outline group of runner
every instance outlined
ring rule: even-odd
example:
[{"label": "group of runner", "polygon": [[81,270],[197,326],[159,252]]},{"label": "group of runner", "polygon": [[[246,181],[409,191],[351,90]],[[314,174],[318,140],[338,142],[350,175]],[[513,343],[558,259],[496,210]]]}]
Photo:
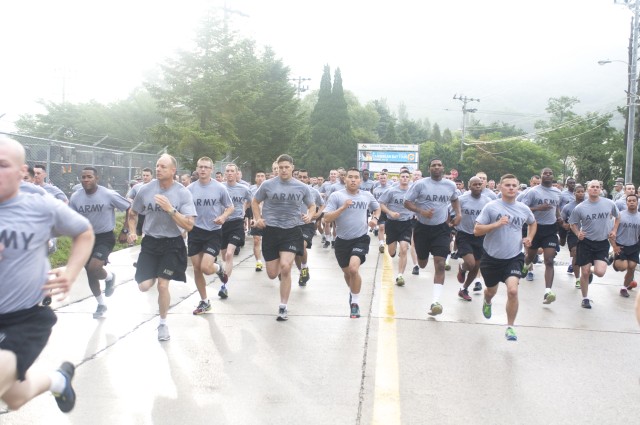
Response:
[{"label": "group of runner", "polygon": [[[115,210],[127,211],[125,224],[118,239],[133,244],[143,235],[134,279],[143,293],[157,285],[159,314],[158,341],[170,340],[167,314],[170,304],[169,281],[186,281],[187,264],[190,257],[200,300],[193,313],[197,315],[211,310],[205,276],[216,274],[222,283],[217,296],[227,299],[234,254],[243,243],[247,229],[254,240],[255,270],[279,281],[279,301],[276,320],[287,321],[294,263],[300,271],[299,286],[305,286],[310,278],[307,252],[317,232],[322,234],[322,249],[332,247],[347,286],[351,319],[360,317],[361,265],[366,261],[373,232],[378,239],[379,252],[399,257],[395,281],[398,286],[405,286],[404,274],[409,255],[415,256],[412,273],[418,274],[433,256],[433,291],[428,314],[435,317],[443,312],[441,300],[449,257],[458,258],[459,298],[470,302],[469,287],[481,292],[480,271],[485,282],[482,313],[489,320],[500,281],[507,286],[507,340],[517,340],[515,321],[518,309],[518,283],[521,278],[533,279],[532,265],[540,254],[544,265],[545,290],[542,303],[553,303],[554,258],[562,245],[567,244],[572,256],[571,270],[583,295],[581,307],[591,309],[587,291],[593,274],[603,276],[610,262],[616,270],[625,272],[620,294],[626,298],[635,286],[634,273],[640,249],[640,224],[635,186],[628,184],[617,203],[601,196],[601,182],[591,181],[584,187],[569,178],[564,192],[554,187],[553,170],[544,168],[536,184],[524,189],[513,174],[502,175],[494,190],[487,188],[487,173],[480,172],[469,179],[467,191],[463,182],[446,178],[442,160],[431,159],[426,179],[416,170],[401,169],[396,180],[389,180],[385,169],[372,181],[369,171],[353,168],[332,170],[327,181],[312,183],[307,171],[295,168],[292,156],[281,154],[273,164],[271,179],[264,171],[257,171],[253,187],[243,180],[236,164],[228,164],[221,179],[214,176],[212,158],[200,157],[195,173],[176,182],[177,161],[165,153],[156,162],[155,179],[150,169],[143,170],[143,180],[125,196],[99,185],[100,177],[95,166],[82,169],[81,184],[68,201],[43,179],[44,167],[35,167],[35,176],[29,174],[23,146],[10,138],[0,138],[0,277],[0,347],[0,397],[13,410],[39,394],[50,389],[63,412],[71,411],[76,399],[71,383],[75,368],[68,361],[50,375],[31,372],[30,367],[45,346],[56,318],[48,305],[52,297],[64,297],[83,267],[87,272],[89,286],[98,304],[93,318],[101,318],[107,310],[104,298],[113,295],[116,276],[105,268],[115,244]],[[62,234],[74,238],[67,266],[51,271],[47,257],[48,240]]]}]

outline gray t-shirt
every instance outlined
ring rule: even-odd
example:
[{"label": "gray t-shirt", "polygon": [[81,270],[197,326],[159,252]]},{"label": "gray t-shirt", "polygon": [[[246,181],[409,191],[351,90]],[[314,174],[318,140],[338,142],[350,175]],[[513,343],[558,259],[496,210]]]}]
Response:
[{"label": "gray t-shirt", "polygon": [[570,203],[571,202],[575,201],[575,193],[571,192],[567,189],[566,189],[561,192],[560,202],[560,206],[559,207],[561,212],[565,205],[566,205]]},{"label": "gray t-shirt", "polygon": [[370,192],[360,190],[355,194],[351,194],[345,190],[341,190],[332,194],[327,201],[325,212],[332,212],[337,210],[342,207],[347,199],[351,199],[353,202],[349,207],[341,213],[335,221],[336,225],[336,234],[340,239],[349,240],[355,239],[366,234],[368,230],[367,211],[376,211],[379,207],[379,203]]},{"label": "gray t-shirt", "polygon": [[55,198],[64,202],[68,202],[68,197],[67,197],[62,190],[55,186],[47,183],[48,184],[43,185],[42,187],[46,192],[50,194]]},{"label": "gray t-shirt", "polygon": [[236,183],[230,186],[227,182],[224,182],[223,185],[227,190],[232,201],[234,206],[234,211],[227,219],[227,221],[231,221],[240,220],[244,218],[245,210],[245,203],[251,202],[253,196],[248,186],[240,183]]},{"label": "gray t-shirt", "polygon": [[633,214],[626,210],[619,213],[619,223],[616,236],[616,244],[624,246],[630,246],[638,244],[640,237],[640,215],[637,211]]},{"label": "gray t-shirt", "polygon": [[621,197],[623,198],[619,198],[614,202],[619,211],[623,211],[627,209],[626,200],[626,196]]},{"label": "gray t-shirt", "polygon": [[359,188],[360,190],[371,191],[373,191],[372,190],[374,186],[374,181],[370,180],[365,181],[363,180],[362,180]]},{"label": "gray t-shirt", "polygon": [[174,221],[172,217],[157,204],[154,198],[157,194],[163,195],[167,197],[175,209],[185,216],[197,216],[191,193],[181,184],[174,181],[172,185],[167,189],[161,189],[158,179],[142,186],[135,197],[131,208],[138,213],[145,216],[143,227],[143,234],[158,238],[170,238],[181,236],[182,231]]},{"label": "gray t-shirt", "polygon": [[501,199],[497,199],[489,202],[484,207],[476,220],[477,223],[486,225],[497,222],[505,215],[509,217],[509,223],[494,229],[485,235],[483,246],[487,254],[493,258],[502,259],[510,259],[515,257],[521,252],[523,247],[522,238],[522,228],[525,224],[531,224],[535,222],[534,216],[531,210],[525,205],[519,202],[509,203]]},{"label": "gray t-shirt", "polygon": [[468,234],[473,234],[476,220],[484,206],[492,200],[488,197],[480,194],[478,198],[473,197],[469,191],[459,197],[459,201],[461,210],[461,220],[459,225],[455,227],[458,230]]},{"label": "gray t-shirt", "polygon": [[496,193],[490,189],[486,187],[485,187],[482,192],[482,195],[486,196],[491,200],[499,199]]},{"label": "gray t-shirt", "polygon": [[309,187],[305,184],[292,178],[284,182],[279,176],[263,182],[253,198],[259,202],[263,202],[262,209],[262,216],[267,226],[289,229],[304,224],[300,212],[300,205],[303,204],[308,207],[314,204],[313,196]]},{"label": "gray t-shirt", "polygon": [[388,220],[397,221],[406,221],[411,219],[414,215],[414,213],[404,207],[404,198],[408,190],[408,188],[404,190],[397,186],[389,189],[382,193],[378,199],[378,202],[385,205],[392,212],[400,213],[400,216],[396,220],[388,216]]},{"label": "gray t-shirt", "polygon": [[33,307],[41,301],[44,295],[42,288],[47,281],[50,268],[47,246],[50,237],[63,235],[75,237],[90,228],[88,220],[75,212],[62,203],[50,196],[43,196],[38,194],[20,193],[17,196],[0,204],[0,241],[5,247],[1,253],[0,268],[0,315]]},{"label": "gray t-shirt", "polygon": [[[319,208],[325,204],[325,202],[322,198],[322,195],[314,188],[310,186],[308,187],[310,188],[314,201],[314,202],[317,208]],[[301,204],[300,207],[300,211],[301,215],[307,214],[308,210],[308,209],[305,204]],[[311,223],[315,223],[317,221],[312,219]]]},{"label": "gray t-shirt", "polygon": [[222,214],[228,207],[232,205],[232,201],[225,186],[212,178],[208,184],[202,184],[199,180],[190,184],[187,189],[191,192],[197,215],[195,222],[195,226],[201,229],[210,231],[220,229],[222,226],[213,221]]},{"label": "gray t-shirt", "polygon": [[560,202],[560,191],[554,187],[546,187],[542,185],[538,185],[519,198],[518,200],[529,207],[538,207],[544,204],[551,205],[553,208],[546,210],[534,211],[533,213],[536,220],[539,225],[549,225],[556,224],[557,220],[557,212]]},{"label": "gray t-shirt", "polygon": [[571,214],[575,208],[578,204],[575,200],[569,203],[563,207],[561,213],[561,217],[565,223],[569,223],[569,218]]},{"label": "gray t-shirt", "polygon": [[25,181],[21,181],[20,184],[20,191],[26,193],[31,193],[35,194],[44,195],[48,193],[48,192],[43,189],[42,187]]},{"label": "gray t-shirt", "polygon": [[108,189],[102,186],[97,186],[96,192],[90,195],[83,189],[72,194],[69,204],[71,208],[88,219],[92,226],[95,234],[99,234],[113,231],[115,227],[115,208],[123,212],[130,207],[130,202],[119,194],[113,190]]},{"label": "gray t-shirt", "polygon": [[405,201],[409,201],[414,202],[417,207],[424,210],[434,209],[434,214],[430,219],[416,213],[419,222],[426,225],[438,225],[446,222],[449,217],[448,211],[450,203],[458,199],[456,184],[448,179],[432,180],[429,176],[418,181],[410,188],[405,196]]},{"label": "gray t-shirt", "polygon": [[327,192],[331,186],[337,182],[337,180],[333,182],[329,181],[331,180],[323,182],[323,183],[318,190],[323,196],[324,194],[325,199],[328,197]]},{"label": "gray t-shirt", "polygon": [[382,195],[392,187],[392,186],[388,181],[385,185],[381,185],[379,182],[375,182],[377,183],[372,190],[373,197],[377,200],[379,200]]},{"label": "gray t-shirt", "polygon": [[326,197],[328,197],[333,193],[342,190],[346,189],[346,187],[345,183],[341,183],[338,179],[338,181],[332,185],[328,187],[326,193]]},{"label": "gray t-shirt", "polygon": [[586,234],[586,238],[592,241],[602,241],[606,240],[613,227],[613,218],[618,216],[618,211],[613,201],[607,198],[599,197],[597,201],[593,202],[587,198],[576,207],[571,214],[569,220],[569,224],[576,224]]}]

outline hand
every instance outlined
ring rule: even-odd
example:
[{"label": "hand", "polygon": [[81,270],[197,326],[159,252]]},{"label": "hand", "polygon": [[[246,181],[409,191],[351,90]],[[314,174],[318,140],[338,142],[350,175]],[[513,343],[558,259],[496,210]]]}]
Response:
[{"label": "hand", "polygon": [[56,300],[60,301],[64,300],[73,283],[73,282],[67,274],[64,268],[57,268],[49,271],[49,279],[45,285],[43,286],[43,290],[47,291],[48,289],[50,297],[57,297]]},{"label": "hand", "polygon": [[167,213],[173,210],[174,207],[166,196],[158,194],[157,193],[154,197],[156,204],[160,206]]},{"label": "hand", "polygon": [[132,233],[130,232],[127,236],[127,242],[130,244],[135,244],[135,241],[136,243],[138,237],[136,233]]},{"label": "hand", "polygon": [[[223,215],[221,215],[217,217],[212,221],[216,224],[221,225],[222,225],[225,223],[226,219]],[[252,222],[253,224],[253,219]]]},{"label": "hand", "polygon": [[308,214],[304,214],[301,216],[304,223],[307,224],[311,222],[312,216]]},{"label": "hand", "polygon": [[529,248],[530,247],[532,243],[531,239],[527,237],[528,238],[523,238],[523,245],[527,248]]},{"label": "hand", "polygon": [[266,223],[264,219],[263,218],[259,218],[261,219],[255,221],[254,223],[256,228],[261,229],[267,228],[266,227]]},{"label": "hand", "polygon": [[128,233],[126,233],[120,232],[117,239],[118,243],[122,244],[127,243],[128,237]]},{"label": "hand", "polygon": [[619,255],[621,252],[621,247],[617,245],[613,247],[613,251],[615,255]]},{"label": "hand", "polygon": [[584,239],[586,236],[585,232],[584,232],[581,230],[580,230],[577,236],[579,240],[584,240]]},{"label": "hand", "polygon": [[435,210],[434,208],[426,210],[421,210],[420,213],[423,217],[430,219],[433,217]]},{"label": "hand", "polygon": [[510,224],[509,223],[509,221],[510,217],[508,216],[502,216],[496,223],[498,224],[498,228],[499,227]]},{"label": "hand", "polygon": [[398,212],[391,212],[387,215],[394,219],[398,219],[400,217],[400,213]]},{"label": "hand", "polygon": [[343,207],[345,209],[349,208],[349,206],[353,204],[353,200],[352,199],[348,199],[344,202]]}]

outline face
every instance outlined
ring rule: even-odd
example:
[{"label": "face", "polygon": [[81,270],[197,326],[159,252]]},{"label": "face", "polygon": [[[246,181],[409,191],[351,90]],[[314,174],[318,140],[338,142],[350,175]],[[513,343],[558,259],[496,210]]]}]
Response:
[{"label": "face", "polygon": [[335,182],[338,176],[338,174],[337,170],[331,170],[330,173],[330,180],[331,182]]},{"label": "face", "polygon": [[540,184],[540,178],[536,177],[532,177],[530,180],[530,187],[534,187]]},{"label": "face", "polygon": [[81,177],[81,182],[83,189],[87,192],[91,193],[96,190],[98,183],[98,178],[92,170],[83,170]]},{"label": "face", "polygon": [[174,174],[175,176],[176,169],[171,160],[168,156],[161,156],[158,160],[156,164],[156,179],[162,182],[166,182],[174,179]]},{"label": "face", "polygon": [[324,182],[324,177],[321,176],[317,178],[318,184],[318,185],[322,185]]},{"label": "face", "polygon": [[223,174],[221,172],[217,172],[215,177],[216,181],[221,182],[223,182]]},{"label": "face", "polygon": [[429,169],[431,178],[439,179],[443,177],[444,173],[444,167],[441,161],[437,160],[435,160],[430,163],[430,165]]},{"label": "face", "polygon": [[416,181],[421,179],[422,177],[422,172],[419,170],[415,170],[413,173],[413,181]]},{"label": "face", "polygon": [[310,181],[311,185],[315,185],[313,186],[317,185],[317,178],[315,177],[311,177]]},{"label": "face", "polygon": [[364,170],[362,174],[363,176],[363,180],[366,181],[369,179],[370,173],[367,169],[365,172]]},{"label": "face", "polygon": [[541,184],[546,187],[550,187],[553,183],[554,178],[554,174],[552,170],[548,168],[546,168],[541,171]]},{"label": "face", "polygon": [[345,179],[345,183],[349,191],[353,192],[358,190],[360,185],[361,181],[360,173],[356,171],[351,170],[347,172]]},{"label": "face", "polygon": [[501,191],[503,199],[515,199],[518,193],[519,183],[517,179],[513,178],[508,178],[501,181]]},{"label": "face", "polygon": [[308,172],[298,172],[298,180],[308,185],[310,183],[309,179]]},{"label": "face", "polygon": [[396,176],[392,176],[392,179],[391,179],[393,183],[396,183],[398,181],[398,177]]},{"label": "face", "polygon": [[378,182],[383,186],[387,184],[387,178],[388,180],[387,174],[379,174],[378,177]]},{"label": "face", "polygon": [[463,183],[461,182],[456,182],[456,187],[458,190],[462,190],[464,187]]},{"label": "face", "polygon": [[471,192],[473,197],[474,196],[478,196],[482,193],[483,189],[483,182],[480,178],[474,177],[469,182],[469,189]]},{"label": "face", "polygon": [[21,163],[22,161],[14,148],[9,144],[4,145],[0,143],[0,202],[2,202],[13,197],[18,193],[20,182],[27,170],[27,166]]},{"label": "face", "polygon": [[266,177],[265,173],[257,173],[255,177],[255,182],[258,186],[263,183],[266,179]]},{"label": "face", "polygon": [[494,180],[489,180],[487,184],[490,190],[491,188],[491,190],[495,189],[496,184]]},{"label": "face", "polygon": [[211,162],[204,160],[202,160],[197,162],[197,168],[198,178],[204,181],[209,181],[211,177],[212,171],[212,166]]},{"label": "face", "polygon": [[280,161],[278,164],[278,174],[281,179],[285,181],[290,180],[292,177],[293,169],[293,165],[291,162],[287,161]]},{"label": "face", "polygon": [[39,185],[44,185],[47,174],[42,168],[38,167],[34,167],[34,176],[33,183]]},{"label": "face", "polygon": [[588,194],[590,198],[595,198],[599,197],[601,189],[600,183],[598,181],[594,181],[589,183],[587,190]]},{"label": "face", "polygon": [[576,185],[576,181],[573,179],[568,179],[566,183],[567,189],[572,192],[574,191]]},{"label": "face", "polygon": [[411,180],[411,175],[407,172],[408,173],[402,172],[404,173],[401,173],[399,178],[400,186],[403,187],[408,186],[408,185]]},{"label": "face", "polygon": [[580,186],[581,187],[577,187],[574,192],[576,200],[576,202],[581,202],[584,200],[585,196],[585,191],[584,187]]},{"label": "face", "polygon": [[626,198],[626,201],[627,209],[632,212],[637,210],[638,206],[638,200],[636,196],[630,196]]},{"label": "face", "polygon": [[182,175],[180,179],[181,184],[186,187],[187,186],[191,183],[191,176],[187,174],[183,175]]},{"label": "face", "polygon": [[145,184],[150,182],[152,179],[152,173],[149,171],[144,171],[142,174],[142,180]]},{"label": "face", "polygon": [[272,165],[272,176],[277,176],[279,172],[278,163],[276,162],[275,161]]},{"label": "face", "polygon": [[635,186],[630,184],[625,186],[625,196],[626,196],[630,195],[635,194]]},{"label": "face", "polygon": [[338,173],[338,177],[340,182],[343,183],[345,182],[346,174],[347,174],[345,170],[339,170]]},{"label": "face", "polygon": [[235,183],[236,181],[237,172],[237,168],[234,166],[229,165],[225,167],[225,178],[228,183]]},{"label": "face", "polygon": [[483,190],[485,186],[486,188],[487,176],[485,173],[477,173],[476,176],[477,177],[481,179],[483,186]]}]

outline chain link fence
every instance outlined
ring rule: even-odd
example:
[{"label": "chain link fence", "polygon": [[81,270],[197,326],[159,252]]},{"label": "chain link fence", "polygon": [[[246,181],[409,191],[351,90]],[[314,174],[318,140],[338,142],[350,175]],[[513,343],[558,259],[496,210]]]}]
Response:
[{"label": "chain link fence", "polygon": [[81,170],[87,166],[93,166],[98,170],[101,185],[115,190],[124,196],[129,188],[129,182],[137,176],[141,175],[142,169],[148,167],[155,173],[155,165],[159,154],[141,153],[103,148],[89,145],[76,144],[64,141],[40,138],[12,133],[0,132],[20,142],[25,147],[27,164],[32,167],[37,164],[45,165],[49,181],[70,196],[73,186],[80,183]]}]

